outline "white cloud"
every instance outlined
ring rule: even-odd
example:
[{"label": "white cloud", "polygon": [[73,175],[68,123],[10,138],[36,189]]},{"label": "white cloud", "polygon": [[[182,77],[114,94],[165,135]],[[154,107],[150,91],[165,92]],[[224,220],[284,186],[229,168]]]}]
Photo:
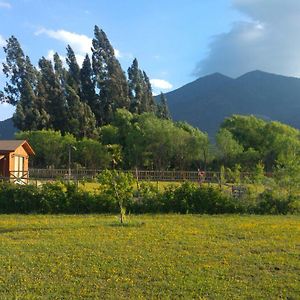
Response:
[{"label": "white cloud", "polygon": [[[77,62],[80,65],[78,66],[82,66],[83,62],[85,58],[85,55],[77,54],[75,54]],[[46,56],[46,59],[51,60],[53,63],[53,57],[55,53],[56,52],[52,49],[50,50],[49,50]],[[59,56],[63,63],[65,67],[67,67],[66,60],[66,56],[59,54]]]},{"label": "white cloud", "polygon": [[[70,45],[73,49],[76,54],[77,60],[78,58],[78,63],[82,63],[84,59],[84,56],[86,53],[91,54],[92,40],[93,39],[85,35],[67,31],[62,29],[60,30],[51,30],[43,28],[35,32],[35,35],[38,35],[45,34],[50,37],[63,42]],[[114,49],[116,58],[133,58],[132,54],[127,53],[123,53],[119,50],[118,49]]]},{"label": "white cloud", "polygon": [[67,31],[65,30],[58,30],[56,31],[43,28],[34,33],[37,35],[45,34],[50,37],[68,44],[72,47],[75,52],[86,53],[90,53],[91,51],[92,43],[92,39],[85,35]]},{"label": "white cloud", "polygon": [[10,3],[6,1],[0,1],[0,8],[4,8],[9,9],[12,7]]},{"label": "white cloud", "polygon": [[152,79],[150,80],[152,87],[153,85],[153,88],[157,89],[166,90],[170,89],[174,86],[171,83],[165,80],[161,79]]},{"label": "white cloud", "polygon": [[[54,61],[53,57],[56,51],[55,52],[52,48],[51,50],[49,50],[45,58],[51,61],[52,61],[53,64],[54,62]],[[64,55],[59,54],[59,56],[62,61],[64,66],[66,67],[66,56],[62,56]]]},{"label": "white cloud", "polygon": [[117,49],[114,49],[116,59],[117,58],[121,58],[122,56],[121,52]]},{"label": "white cloud", "polygon": [[75,54],[77,62],[79,65],[80,66],[82,66],[83,62],[85,58],[85,56],[80,54]]},{"label": "white cloud", "polygon": [[6,42],[4,38],[0,35],[0,47],[2,47],[6,45]]},{"label": "white cloud", "polygon": [[198,63],[195,73],[197,76],[215,72],[220,72],[230,76],[236,77],[246,72],[258,69],[260,70],[292,76],[300,76],[300,61],[299,57],[300,49],[300,41],[299,37],[300,27],[300,0],[274,0],[270,1],[264,0],[232,0],[233,7],[246,16],[248,21],[244,21],[235,23],[229,32],[215,36],[210,44],[208,56]]}]

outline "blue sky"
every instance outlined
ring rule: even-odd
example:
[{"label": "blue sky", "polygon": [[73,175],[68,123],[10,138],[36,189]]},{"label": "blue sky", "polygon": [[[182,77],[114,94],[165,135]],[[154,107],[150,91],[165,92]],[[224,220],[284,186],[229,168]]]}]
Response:
[{"label": "blue sky", "polygon": [[[289,75],[297,76],[300,65],[295,63],[296,57],[300,51],[300,44],[294,45],[299,31],[300,1],[295,0],[140,0],[50,0],[0,0],[0,47],[10,35],[16,35],[24,51],[35,65],[41,56],[47,57],[56,50],[61,56],[65,55],[65,48],[69,42],[77,54],[79,61],[89,48],[89,44],[95,23],[106,32],[117,53],[124,70],[128,68],[133,58],[137,58],[141,66],[152,80],[154,92],[167,91],[177,88],[201,76],[218,71],[233,77],[254,69],[259,69]],[[0,121],[12,116],[13,108],[6,105],[0,105]],[[285,43],[292,52],[274,50],[279,43]],[[275,30],[288,38],[281,40],[274,38]],[[5,84],[5,78],[0,73],[0,89]],[[4,52],[0,49],[0,60],[4,60]]]},{"label": "blue sky", "polygon": [[[67,0],[63,1],[53,0],[0,0],[0,34],[3,40],[12,35],[16,36],[20,42],[25,53],[29,55],[35,65],[41,56],[46,56],[53,50],[64,56],[68,41],[61,40],[48,36],[60,30],[92,38],[95,23],[106,32],[113,45],[120,53],[120,62],[126,71],[134,56],[138,58],[140,65],[154,81],[154,92],[165,91],[179,87],[195,78],[193,72],[197,61],[206,55],[208,44],[212,36],[229,30],[232,23],[240,18],[240,13],[231,8],[231,3],[227,0],[181,0],[153,0],[149,1],[143,0],[109,0],[91,1]],[[5,106],[0,106],[0,120],[7,118],[11,115],[12,108]],[[0,79],[0,85],[3,86],[5,79],[3,75]],[[3,50],[0,50],[0,59],[4,58]],[[74,49],[80,55],[84,55],[78,49]]]}]

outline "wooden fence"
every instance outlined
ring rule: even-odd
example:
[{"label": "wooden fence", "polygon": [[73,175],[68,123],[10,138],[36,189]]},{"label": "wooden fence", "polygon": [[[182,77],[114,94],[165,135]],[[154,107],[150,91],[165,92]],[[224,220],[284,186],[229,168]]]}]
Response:
[{"label": "wooden fence", "polygon": [[[131,173],[138,181],[167,182],[181,182],[188,181],[201,183],[230,184],[235,184],[238,182],[228,173],[223,174],[222,179],[220,172],[205,171],[159,171],[137,170],[129,170],[123,172]],[[5,180],[20,184],[26,184],[31,181],[54,181],[58,180],[67,181],[75,181],[92,180],[104,170],[94,170],[80,169],[31,169],[27,172],[21,171],[12,171],[9,176],[6,177],[0,176],[0,180]],[[242,172],[239,179],[239,183],[249,183],[253,182],[254,174]],[[269,173],[265,175],[271,178],[272,174]]]},{"label": "wooden fence", "polygon": [[[220,172],[205,171],[159,171],[137,170],[130,170],[124,172],[131,173],[138,181],[154,181],[177,182],[182,182],[187,181],[205,183],[221,183],[221,176]],[[102,172],[102,170],[92,169],[94,170],[80,169],[29,169],[29,175],[30,179],[35,180],[79,180],[77,181],[86,180],[91,180],[96,178],[96,176]],[[248,173],[240,173],[240,182],[251,181],[252,175],[254,174]],[[228,173],[222,180],[222,184],[227,183],[234,182],[233,177],[232,179]]]}]

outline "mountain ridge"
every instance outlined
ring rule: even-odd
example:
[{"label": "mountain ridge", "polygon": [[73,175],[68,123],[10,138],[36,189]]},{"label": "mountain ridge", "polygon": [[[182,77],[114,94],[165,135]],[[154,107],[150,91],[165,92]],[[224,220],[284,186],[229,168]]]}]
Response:
[{"label": "mountain ridge", "polygon": [[167,98],[171,114],[175,121],[186,121],[206,132],[212,137],[214,136],[224,118],[231,116],[233,114],[255,115],[270,120],[279,121],[298,128],[300,127],[300,79],[295,77],[290,77],[266,72],[258,70],[254,70],[246,73],[236,78],[233,78],[217,73],[212,74],[202,77],[175,90],[165,94]]},{"label": "mountain ridge", "polygon": [[13,121],[12,118],[7,119],[2,121],[0,121],[0,139],[13,139],[15,134],[18,130],[18,129],[14,127]]}]

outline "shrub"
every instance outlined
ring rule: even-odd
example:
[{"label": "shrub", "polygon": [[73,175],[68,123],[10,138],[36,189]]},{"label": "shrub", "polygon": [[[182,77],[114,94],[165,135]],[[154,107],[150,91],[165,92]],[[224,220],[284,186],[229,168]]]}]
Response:
[{"label": "shrub", "polygon": [[259,195],[256,207],[256,213],[263,214],[283,214],[299,212],[299,201],[298,197],[292,196],[285,196],[277,194],[273,191],[267,190]]},{"label": "shrub", "polygon": [[40,198],[42,209],[42,213],[66,213],[68,210],[67,194],[65,190],[65,186],[59,183],[47,183],[43,185],[42,184],[40,191]]},{"label": "shrub", "polygon": [[35,187],[30,185],[26,186],[15,185],[7,183],[2,183],[0,186],[0,212],[5,213],[14,213],[16,212],[21,213],[40,212],[41,207],[40,204],[40,197],[39,193]]},{"label": "shrub", "polygon": [[134,196],[134,200],[130,206],[128,208],[131,212],[138,213],[158,213],[163,211],[163,203],[161,200],[161,193],[160,193],[155,185],[151,183],[147,182],[142,182],[139,186],[139,188],[137,192],[136,192]]},{"label": "shrub", "polygon": [[134,192],[133,187],[133,180],[132,176],[125,173],[120,173],[116,171],[103,172],[105,173],[99,179],[102,184],[100,191],[95,194],[78,189],[76,185],[70,184],[66,185],[59,183],[51,183],[45,184],[40,187],[32,186],[20,186],[8,183],[0,183],[0,213],[70,213],[74,214],[85,213],[120,213],[121,221],[123,221],[125,212],[125,208],[129,211],[135,213],[196,213],[203,214],[243,213],[276,214],[300,213],[300,200],[298,195],[289,195],[285,193],[268,190],[261,193],[258,197],[253,193],[249,193],[241,198],[237,199],[223,193],[218,189],[211,187],[200,186],[187,182],[179,186],[170,186],[163,192],[159,192],[153,183],[141,183],[138,191]]}]

